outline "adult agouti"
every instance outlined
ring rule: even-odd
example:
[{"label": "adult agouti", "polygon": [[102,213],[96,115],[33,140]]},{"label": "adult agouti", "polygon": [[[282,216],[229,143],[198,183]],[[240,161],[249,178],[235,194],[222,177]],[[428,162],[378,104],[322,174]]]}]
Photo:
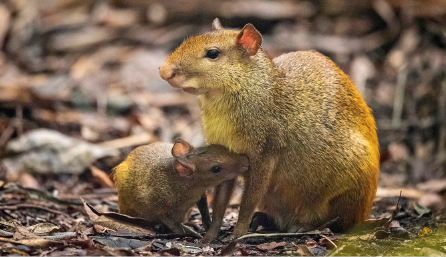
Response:
[{"label": "adult agouti", "polygon": [[[226,147],[214,144],[208,146],[195,148],[183,140],[177,139],[174,145],[167,143],[157,143],[141,146],[133,150],[123,162],[114,168],[112,175],[118,190],[118,197],[119,213],[142,218],[154,222],[161,222],[175,233],[182,234],[186,232],[181,224],[187,212],[200,198],[207,188],[215,186],[226,180],[231,180],[249,169],[249,162],[247,156],[230,152]],[[206,208],[208,203],[204,202]]]},{"label": "adult agouti", "polygon": [[[262,35],[250,24],[245,25],[240,31],[223,29],[217,18],[213,23],[213,31],[187,39],[168,58],[160,68],[160,76],[173,86],[186,92],[198,95],[202,110],[202,124],[208,144],[223,144],[234,152],[247,154],[250,161],[250,170],[244,174],[245,186],[241,201],[239,218],[232,237],[239,237],[247,232],[254,210],[258,207],[272,217],[279,229],[284,232],[292,227],[313,228],[338,217],[338,222],[331,227],[344,230],[368,218],[376,191],[379,172],[379,153],[375,122],[370,110],[350,79],[330,59],[315,51],[301,51],[284,54],[272,60],[261,47]],[[226,206],[234,181],[229,181],[218,186],[212,224],[204,239],[208,241],[217,237]]]}]

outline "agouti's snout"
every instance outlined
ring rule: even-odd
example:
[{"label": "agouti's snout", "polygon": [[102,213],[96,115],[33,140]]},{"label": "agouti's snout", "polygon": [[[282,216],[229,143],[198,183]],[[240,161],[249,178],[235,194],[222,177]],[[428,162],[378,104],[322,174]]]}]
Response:
[{"label": "agouti's snout", "polygon": [[[167,82],[172,83],[169,81],[172,81],[175,77],[176,73],[175,72],[174,66],[166,63],[165,63],[160,67],[159,72],[159,73],[162,79],[166,80]],[[170,84],[173,86],[175,85]]]},{"label": "agouti's snout", "polygon": [[203,90],[198,91],[199,87],[200,81],[195,78],[188,78],[178,69],[177,65],[171,63],[167,61],[159,68],[159,73],[162,79],[166,80],[171,86],[177,88],[181,88],[184,92],[192,94],[198,94],[203,93]]}]

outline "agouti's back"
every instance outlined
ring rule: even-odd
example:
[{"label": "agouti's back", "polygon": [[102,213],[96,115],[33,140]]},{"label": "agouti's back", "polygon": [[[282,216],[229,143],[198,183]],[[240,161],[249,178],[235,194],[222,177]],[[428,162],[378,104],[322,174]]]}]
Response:
[{"label": "agouti's back", "polygon": [[153,143],[155,144],[141,146],[132,151],[123,162],[114,169],[114,178],[115,184],[118,189],[119,212],[125,214],[137,217],[141,217],[154,222],[161,222],[157,217],[166,211],[157,207],[157,198],[166,201],[166,206],[176,206],[174,197],[168,197],[167,192],[173,191],[169,188],[175,183],[168,183],[174,175],[173,169],[165,169],[172,165],[172,159],[171,150],[173,145],[168,143]]},{"label": "agouti's back", "polygon": [[[367,219],[373,204],[379,172],[379,154],[375,123],[370,110],[359,93],[346,75],[328,58],[314,51],[303,51],[284,54],[272,60],[284,74],[288,93],[283,106],[289,106],[289,115],[294,118],[287,125],[292,133],[288,134],[292,147],[283,151],[284,158],[291,160],[278,163],[277,176],[272,177],[270,189],[274,194],[265,194],[265,211],[275,217],[279,228],[286,230],[298,221],[302,223],[317,224],[339,217],[338,227],[342,230]],[[288,209],[288,217],[280,210],[284,207]],[[307,211],[314,208],[319,211]],[[297,199],[298,194],[304,196]]]}]

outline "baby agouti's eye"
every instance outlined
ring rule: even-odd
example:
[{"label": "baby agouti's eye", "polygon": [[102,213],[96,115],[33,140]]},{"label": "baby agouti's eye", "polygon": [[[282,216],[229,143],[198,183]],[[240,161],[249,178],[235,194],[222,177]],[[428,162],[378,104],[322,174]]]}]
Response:
[{"label": "baby agouti's eye", "polygon": [[211,170],[212,173],[220,173],[222,170],[221,166],[216,165],[212,167]]},{"label": "baby agouti's eye", "polygon": [[207,51],[206,56],[208,58],[212,59],[216,59],[218,57],[219,53],[220,52],[216,49],[211,49]]}]

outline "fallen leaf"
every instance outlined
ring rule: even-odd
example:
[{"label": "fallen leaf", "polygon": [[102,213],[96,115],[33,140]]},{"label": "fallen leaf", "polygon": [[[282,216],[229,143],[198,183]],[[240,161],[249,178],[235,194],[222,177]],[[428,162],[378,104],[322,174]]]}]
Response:
[{"label": "fallen leaf", "polygon": [[99,242],[109,247],[114,248],[128,248],[130,249],[145,248],[151,244],[151,242],[142,240],[126,238],[122,237],[97,236],[92,236],[91,238],[95,241]]},{"label": "fallen leaf", "polygon": [[55,225],[51,223],[38,223],[38,224],[31,226],[27,227],[27,229],[33,233],[38,234],[44,234],[42,235],[48,234],[52,232],[59,231],[60,229],[60,227]]},{"label": "fallen leaf", "polygon": [[26,239],[40,239],[42,238],[33,233],[26,228],[21,225],[18,221],[13,221],[14,225],[16,230],[13,236],[13,238],[17,240]]},{"label": "fallen leaf", "polygon": [[258,245],[256,247],[261,250],[268,251],[275,249],[279,247],[281,247],[285,246],[285,242],[275,243],[277,242],[269,242],[271,243],[266,243]]},{"label": "fallen leaf", "polygon": [[417,213],[418,215],[419,213],[418,218],[424,217],[422,216],[427,216],[432,214],[432,212],[428,207],[421,205],[416,202],[414,204],[414,209]]},{"label": "fallen leaf", "polygon": [[233,255],[237,250],[238,252],[239,246],[239,240],[233,240],[223,247],[222,248],[220,253],[219,256],[226,256]]},{"label": "fallen leaf", "polygon": [[0,241],[3,242],[8,242],[14,244],[20,244],[33,247],[41,248],[45,248],[51,246],[63,246],[64,244],[63,242],[59,242],[51,240],[49,240],[41,238],[25,239],[21,240],[10,239],[4,238],[0,238]]},{"label": "fallen leaf", "polygon": [[157,254],[159,255],[176,256],[180,256],[181,254],[180,250],[177,248],[169,248],[171,249],[166,249],[158,251]]},{"label": "fallen leaf", "polygon": [[98,224],[94,224],[93,226],[94,230],[98,233],[103,234],[108,233],[106,232],[111,230]]},{"label": "fallen leaf", "polygon": [[202,253],[203,251],[202,249],[198,247],[185,245],[180,243],[174,243],[174,247],[180,249],[182,252],[190,254],[195,254]]},{"label": "fallen leaf", "polygon": [[103,171],[92,165],[91,167],[90,165],[90,169],[94,178],[95,182],[97,181],[101,186],[106,188],[110,188],[114,187],[114,184],[110,178],[110,176]]},{"label": "fallen leaf", "polygon": [[126,215],[110,212],[99,212],[96,210],[84,200],[82,199],[86,211],[92,221],[97,225],[116,231],[117,234],[113,233],[115,235],[152,235],[156,234],[155,229],[156,223],[151,222],[141,218],[136,218]]},{"label": "fallen leaf", "polygon": [[311,252],[306,245],[300,245],[298,246],[299,248],[295,251],[293,251],[293,255],[308,256],[314,256]]}]

